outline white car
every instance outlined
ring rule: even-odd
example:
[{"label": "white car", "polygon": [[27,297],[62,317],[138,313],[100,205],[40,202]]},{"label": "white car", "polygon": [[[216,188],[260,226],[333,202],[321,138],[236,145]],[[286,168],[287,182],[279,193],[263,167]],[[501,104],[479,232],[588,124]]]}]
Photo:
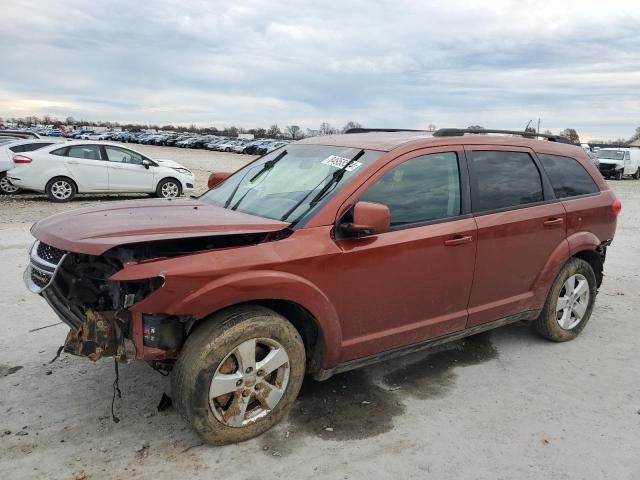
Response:
[{"label": "white car", "polygon": [[173,161],[152,159],[136,151],[114,144],[106,142],[73,141],[58,145],[54,145],[32,152],[21,154],[16,153],[13,157],[14,167],[7,172],[10,182],[18,188],[46,193],[52,202],[68,202],[78,193],[152,193],[162,198],[175,198],[194,188],[194,174],[183,166]]},{"label": "white car", "polygon": [[19,188],[11,183],[7,177],[7,171],[15,167],[12,160],[13,154],[24,152],[30,152],[51,145],[56,142],[49,140],[25,139],[16,139],[8,138],[0,138],[0,194],[11,194],[19,192]]}]

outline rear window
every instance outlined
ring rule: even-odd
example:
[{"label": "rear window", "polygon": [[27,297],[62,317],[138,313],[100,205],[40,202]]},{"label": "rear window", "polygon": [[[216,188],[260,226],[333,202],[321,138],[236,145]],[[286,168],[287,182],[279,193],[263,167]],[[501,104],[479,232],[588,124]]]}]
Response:
[{"label": "rear window", "polygon": [[471,177],[472,195],[472,206],[474,212],[483,212],[520,206],[541,201],[544,199],[540,172],[529,153],[519,152],[489,151],[472,151],[471,156],[472,173]]},{"label": "rear window", "polygon": [[557,198],[565,198],[596,193],[599,191],[597,186],[590,175],[578,161],[572,158],[568,157],[545,154],[537,154],[550,180]]}]

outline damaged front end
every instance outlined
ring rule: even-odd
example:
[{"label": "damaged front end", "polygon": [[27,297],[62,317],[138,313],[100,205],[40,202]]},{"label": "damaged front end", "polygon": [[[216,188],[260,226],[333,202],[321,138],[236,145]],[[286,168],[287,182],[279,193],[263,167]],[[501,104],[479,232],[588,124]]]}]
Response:
[{"label": "damaged front end", "polygon": [[168,361],[169,366],[184,342],[191,318],[156,314],[150,315],[129,311],[129,307],[145,298],[153,292],[162,287],[164,280],[162,276],[133,282],[112,281],[110,277],[123,268],[125,263],[137,260],[135,252],[129,249],[115,249],[99,256],[77,254],[64,251],[36,240],[30,251],[30,261],[24,274],[24,280],[28,289],[42,296],[63,322],[70,327],[64,346],[64,352],[88,358],[93,361],[106,357],[114,357],[119,362],[127,362],[133,359],[140,359],[148,361]]}]

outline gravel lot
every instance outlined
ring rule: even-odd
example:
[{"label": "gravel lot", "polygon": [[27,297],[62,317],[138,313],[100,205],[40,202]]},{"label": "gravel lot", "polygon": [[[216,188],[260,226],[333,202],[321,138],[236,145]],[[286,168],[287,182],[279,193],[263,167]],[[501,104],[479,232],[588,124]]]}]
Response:
[{"label": "gravel lot", "polygon": [[[507,479],[640,479],[640,384],[638,348],[640,337],[638,325],[640,278],[640,181],[610,182],[623,203],[623,212],[605,270],[606,275],[590,324],[576,341],[556,345],[534,336],[524,325],[515,325],[453,344],[429,356],[419,355],[338,376],[322,384],[308,380],[290,418],[261,438],[228,447],[205,447],[173,410],[156,411],[163,390],[168,393],[168,380],[139,362],[120,368],[121,399],[116,401],[117,424],[110,419],[114,363],[106,359],[96,363],[66,355],[49,364],[68,329],[63,324],[33,332],[29,331],[59,321],[42,299],[25,291],[21,279],[30,243],[29,226],[35,221],[53,213],[103,201],[117,201],[118,196],[82,197],[70,204],[56,205],[35,194],[0,198],[0,354],[0,471],[4,479],[120,479],[128,477],[148,479],[202,478],[251,479],[289,478],[350,479],[364,478]],[[153,157],[175,159],[196,172],[198,189],[203,191],[209,171],[235,170],[251,157],[180,149],[140,146]]]}]

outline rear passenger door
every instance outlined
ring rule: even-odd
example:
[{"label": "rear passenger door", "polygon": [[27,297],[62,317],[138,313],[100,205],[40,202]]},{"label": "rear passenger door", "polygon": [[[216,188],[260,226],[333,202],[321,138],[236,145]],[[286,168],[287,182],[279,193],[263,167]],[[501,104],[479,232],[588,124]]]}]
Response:
[{"label": "rear passenger door", "polygon": [[100,145],[92,144],[88,144],[84,145],[80,144],[67,147],[65,155],[65,164],[78,184],[78,188],[80,192],[100,191],[108,191],[108,162],[101,157]]},{"label": "rear passenger door", "polygon": [[533,312],[541,307],[534,291],[536,281],[553,252],[566,241],[566,215],[562,204],[556,201],[553,191],[537,159],[531,150],[525,148],[493,146],[469,146],[465,148],[470,170],[471,204],[478,228],[477,254],[475,272],[469,303],[469,316],[467,328],[524,312]]}]

